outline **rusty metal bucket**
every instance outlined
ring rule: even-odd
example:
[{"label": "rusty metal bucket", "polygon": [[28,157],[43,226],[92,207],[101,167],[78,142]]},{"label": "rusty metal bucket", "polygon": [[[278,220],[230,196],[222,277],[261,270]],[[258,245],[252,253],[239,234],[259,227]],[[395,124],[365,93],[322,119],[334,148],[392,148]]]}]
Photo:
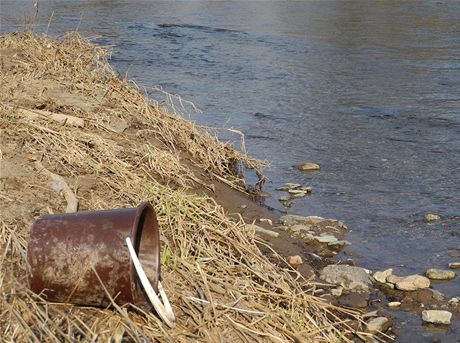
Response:
[{"label": "rusty metal bucket", "polygon": [[29,281],[30,287],[35,293],[41,294],[47,301],[106,307],[111,304],[107,291],[118,305],[130,303],[150,312],[152,307],[136,275],[125,240],[129,237],[153,287],[157,292],[160,275],[160,243],[158,226],[155,211],[149,203],[143,203],[136,208],[48,215],[40,217],[32,226],[28,245]]}]

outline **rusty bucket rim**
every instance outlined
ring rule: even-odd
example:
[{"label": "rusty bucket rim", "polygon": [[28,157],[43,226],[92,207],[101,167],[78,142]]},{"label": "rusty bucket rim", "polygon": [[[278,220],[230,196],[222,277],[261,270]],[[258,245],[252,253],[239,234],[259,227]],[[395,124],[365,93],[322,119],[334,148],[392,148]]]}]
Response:
[{"label": "rusty bucket rim", "polygon": [[[155,267],[157,271],[157,279],[153,281],[149,279],[150,282],[155,291],[158,292],[158,283],[161,278],[161,266],[160,255],[161,247],[158,223],[155,211],[151,203],[147,201],[143,201],[136,208],[136,213],[131,230],[130,234],[137,256],[139,256],[140,245],[140,241],[142,238],[142,234],[138,237],[139,230],[149,229],[153,230],[158,239],[156,240],[157,244],[157,248],[155,254],[157,255]],[[129,274],[130,272],[131,290],[134,298],[133,301],[136,302],[136,297],[142,296],[147,303],[150,303],[149,299],[144,290],[136,273],[133,261],[130,259]],[[153,216],[154,224],[151,228],[140,227],[140,222],[143,215],[149,212]],[[126,248],[128,251],[128,247],[126,244]]]}]

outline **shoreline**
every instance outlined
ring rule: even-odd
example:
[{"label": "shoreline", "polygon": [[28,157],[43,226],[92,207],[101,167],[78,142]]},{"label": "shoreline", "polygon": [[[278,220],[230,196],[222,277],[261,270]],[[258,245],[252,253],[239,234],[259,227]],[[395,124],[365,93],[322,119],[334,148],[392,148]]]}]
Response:
[{"label": "shoreline", "polygon": [[[113,106],[109,101],[94,101],[97,96],[89,97],[85,94],[88,90],[84,85],[85,78],[81,78],[82,87],[72,81],[72,74],[70,79],[73,89],[60,89],[59,86],[35,83],[29,84],[22,90],[15,86],[10,88],[12,94],[18,93],[26,96],[13,96],[14,102],[9,102],[7,107],[2,109],[3,114],[8,118],[13,118],[22,122],[34,123],[49,130],[73,130],[70,119],[84,118],[84,124],[89,126],[92,131],[98,129],[99,134],[105,141],[101,140],[100,144],[111,144],[113,140],[116,144],[108,147],[117,149],[117,153],[123,154],[123,149],[139,148],[142,144],[134,143],[134,138],[141,140],[153,139],[156,143],[151,147],[162,151],[154,160],[146,160],[141,156],[137,162],[153,169],[158,175],[151,177],[150,182],[159,181],[152,187],[162,195],[160,201],[167,200],[168,206],[174,207],[175,196],[184,202],[183,197],[194,203],[196,195],[212,199],[225,210],[223,215],[239,225],[228,224],[227,230],[243,229],[244,225],[240,220],[240,215],[247,224],[252,223],[265,229],[283,226],[280,220],[281,214],[255,202],[250,195],[242,192],[241,180],[230,172],[231,166],[226,164],[215,167],[211,164],[206,165],[209,161],[203,152],[203,142],[211,144],[215,151],[221,152],[226,160],[236,159],[251,166],[256,166],[258,162],[237,153],[210,140],[203,139],[195,148],[193,152],[181,150],[178,154],[167,154],[172,150],[164,143],[176,139],[173,132],[157,130],[156,127],[163,125],[159,120],[155,119],[154,124],[149,128],[154,134],[146,132],[142,128],[142,121],[151,120],[145,117],[134,118],[136,110],[142,113],[145,109],[138,104],[125,112],[117,112],[117,106]],[[321,299],[326,299],[334,305],[358,308],[365,300],[367,304],[359,311],[368,313],[377,308],[381,311],[371,316],[363,319],[356,314],[358,319],[349,323],[353,330],[342,328],[344,334],[354,330],[363,334],[371,336],[369,332],[365,332],[365,322],[369,323],[374,317],[392,317],[384,312],[386,307],[369,306],[367,302],[374,299],[369,293],[367,301],[362,296],[340,291],[338,297],[330,293],[338,294],[337,286],[323,286],[324,282],[314,279],[325,266],[337,264],[338,261],[331,259],[334,250],[326,249],[328,245],[320,244],[308,235],[293,237],[292,225],[285,225],[284,230],[276,230],[280,237],[272,237],[261,234],[263,241],[251,233],[247,236],[252,238],[254,243],[270,260],[276,271],[304,281],[297,283],[292,283],[292,287],[306,288]],[[15,151],[20,145],[8,149],[8,142],[2,142],[2,152],[6,157],[3,161],[3,168],[7,175],[7,181],[6,189],[10,191],[7,195],[7,203],[15,203],[23,196],[26,204],[32,200],[34,193],[22,194],[21,188],[13,182],[23,182],[32,175],[28,164],[44,156],[38,151],[31,154],[29,150],[18,155]],[[91,174],[79,175],[68,173],[66,165],[60,165],[50,157],[51,166],[58,168],[66,177],[69,183],[82,201],[80,205],[82,209],[90,209],[116,205],[121,206],[134,203],[137,199],[135,195],[112,202],[101,196],[97,202],[86,201],[98,191],[100,179]],[[46,180],[41,179],[41,185],[35,185],[34,192],[45,189],[50,199],[42,199],[42,207],[27,210],[25,205],[18,206],[18,212],[29,211],[26,222],[30,222],[40,214],[62,210],[63,200],[50,190]],[[346,234],[346,230],[334,220],[321,221],[317,223],[304,222],[309,226],[307,234],[317,237],[325,233],[334,235],[341,240]],[[380,292],[379,297],[402,299],[404,294],[397,291],[390,291],[371,285],[372,293]],[[407,303],[414,303],[408,309],[413,310],[429,298],[433,295],[429,292],[424,295],[420,293],[413,293],[413,301],[408,298]],[[10,59],[21,60],[20,51],[5,54],[2,49],[2,62],[6,69],[11,68]],[[289,256],[301,255],[303,263],[294,267],[290,267],[285,263]],[[99,111],[107,111],[103,117],[98,114],[94,117],[87,116],[91,110],[91,105],[97,103]],[[296,341],[297,334],[290,331],[285,332],[278,330],[284,338]],[[117,196],[117,192],[108,193],[106,191],[118,186],[112,183],[101,195]],[[49,118],[54,113],[62,113],[68,117],[63,120]],[[111,84],[107,86],[117,93],[123,90],[119,84]],[[14,170],[20,165],[24,166],[18,176],[12,177]],[[48,54],[47,49],[57,51],[62,48],[58,46],[49,48],[45,45],[44,55]],[[438,299],[432,298],[438,302],[432,302],[430,306],[441,306],[445,304]],[[89,146],[98,140],[94,136],[84,143]],[[185,121],[173,117],[169,123],[176,122],[181,124]],[[118,141],[118,136],[128,135],[132,141],[123,138]],[[260,222],[260,219],[270,219],[275,225],[269,225],[269,221]],[[163,164],[167,167],[155,169],[155,164]],[[112,98],[115,103],[122,101],[116,95]],[[80,42],[79,49],[91,47]],[[47,38],[41,38],[50,44],[56,42]],[[47,154],[51,154],[56,151],[44,149]],[[120,117],[111,123],[114,114]],[[104,99],[105,95],[101,91],[98,95]],[[184,142],[194,143],[196,139],[192,139]],[[23,63],[30,63],[28,59],[22,59]],[[212,225],[221,225],[216,221],[212,221]],[[158,199],[150,193],[147,197]],[[168,162],[174,162],[169,170]],[[382,339],[390,339],[390,337],[378,336]],[[186,218],[190,214],[184,209]],[[10,219],[14,221],[13,216],[9,212]],[[458,320],[459,313],[457,311],[455,319]],[[124,158],[129,162],[129,154]],[[175,182],[170,191],[168,187]],[[24,111],[18,115],[18,109]],[[31,137],[25,136],[25,142]],[[216,207],[212,211],[221,211]],[[26,69],[33,74],[33,69]],[[5,97],[1,101],[5,105]],[[102,65],[102,70],[108,66]],[[115,82],[110,77],[109,82]],[[170,274],[168,280],[173,280]],[[19,133],[22,129],[18,125]],[[308,237],[309,244],[305,243]],[[78,165],[83,170],[84,166]],[[160,183],[165,182],[165,187]],[[129,187],[129,182],[124,185]],[[118,187],[118,192],[123,189]],[[21,223],[22,228],[26,223]]]},{"label": "shoreline", "polygon": [[[15,341],[25,340],[32,333],[37,340],[88,340],[96,331],[101,333],[100,339],[125,339],[136,342],[157,340],[244,341],[269,338],[275,341],[337,341],[339,336],[351,342],[352,337],[367,336],[359,312],[330,305],[312,294],[314,286],[288,265],[281,266],[270,262],[257,246],[261,242],[232,209],[231,204],[245,202],[245,210],[254,217],[267,213],[244,193],[244,183],[235,167],[261,168],[263,163],[240,153],[198,129],[191,123],[152,103],[126,80],[120,79],[107,62],[107,51],[73,34],[56,39],[29,33],[1,35],[0,42],[3,92],[0,96],[1,151],[2,155],[0,206],[2,231],[0,237],[4,258],[0,266],[2,273],[2,292],[9,295],[0,300],[2,337]],[[50,174],[60,176],[77,200],[79,211],[134,207],[144,201],[153,202],[160,226],[162,249],[161,256],[162,282],[171,301],[177,318],[175,329],[169,329],[153,315],[125,309],[100,309],[62,304],[49,304],[27,288],[27,264],[25,259],[30,225],[43,214],[65,212],[67,200],[61,187],[48,178]],[[216,202],[215,198],[228,199],[228,213]]]}]

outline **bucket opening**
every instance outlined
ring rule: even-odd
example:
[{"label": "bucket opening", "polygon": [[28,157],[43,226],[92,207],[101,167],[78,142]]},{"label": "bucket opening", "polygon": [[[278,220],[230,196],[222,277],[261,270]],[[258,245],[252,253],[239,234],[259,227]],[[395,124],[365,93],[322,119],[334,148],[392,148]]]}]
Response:
[{"label": "bucket opening", "polygon": [[[146,203],[139,206],[137,215],[139,219],[135,225],[134,247],[137,255],[150,282],[154,290],[158,292],[158,284],[160,272],[160,246],[158,225],[155,213],[153,208],[150,204]],[[142,293],[144,298],[146,296],[142,286],[138,277],[133,275],[134,276],[136,291]]]}]

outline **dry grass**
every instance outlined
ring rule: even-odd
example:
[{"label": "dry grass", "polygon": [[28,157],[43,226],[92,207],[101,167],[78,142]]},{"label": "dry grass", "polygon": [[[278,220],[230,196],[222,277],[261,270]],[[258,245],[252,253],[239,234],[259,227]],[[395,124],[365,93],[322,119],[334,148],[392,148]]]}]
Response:
[{"label": "dry grass", "polygon": [[[257,238],[243,229],[243,221],[230,220],[212,198],[193,194],[193,188],[206,186],[207,179],[197,172],[223,180],[231,186],[244,191],[244,183],[237,173],[240,167],[259,168],[264,164],[237,151],[186,121],[151,102],[126,80],[120,79],[106,61],[107,51],[74,34],[55,39],[23,33],[0,37],[0,48],[6,58],[2,60],[0,121],[3,161],[13,160],[23,164],[24,175],[18,172],[17,180],[23,187],[8,188],[0,193],[6,205],[2,207],[0,239],[0,338],[13,342],[54,342],[95,341],[99,342],[202,341],[266,341],[270,342],[347,341],[358,334],[348,325],[358,313],[334,307],[311,295],[314,287],[289,267],[281,268],[271,263],[257,248]],[[80,209],[103,209],[137,205],[145,199],[155,204],[160,226],[163,249],[161,255],[163,284],[171,298],[178,321],[176,329],[170,329],[153,315],[120,308],[100,309],[48,303],[28,290],[26,279],[26,248],[29,227],[38,215],[45,212],[63,211],[66,204],[64,199],[49,189],[48,181],[33,168],[35,159],[40,159],[49,170],[64,177],[70,184],[81,175],[97,180],[90,190],[80,191],[77,183],[73,186],[80,203]],[[85,119],[85,126],[81,128],[57,122],[45,117],[31,119],[16,109],[25,106],[42,108]],[[128,125],[124,133],[115,133],[111,128],[114,117]],[[55,98],[48,94],[62,94]]]}]

